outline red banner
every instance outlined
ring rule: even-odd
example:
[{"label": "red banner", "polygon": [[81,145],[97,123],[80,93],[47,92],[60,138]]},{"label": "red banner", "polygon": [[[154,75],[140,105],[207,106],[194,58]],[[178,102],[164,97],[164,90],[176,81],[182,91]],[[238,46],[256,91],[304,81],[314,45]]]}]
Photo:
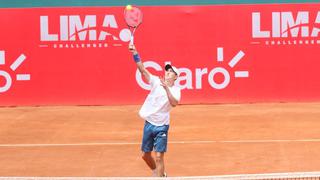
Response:
[{"label": "red banner", "polygon": [[[320,61],[320,17],[319,4],[283,4],[278,5],[178,6],[160,6],[141,7],[144,14],[143,22],[135,32],[135,44],[148,69],[156,75],[163,75],[163,66],[167,61],[180,68],[181,76],[176,82],[182,89],[182,103],[223,103],[289,101],[320,101],[320,78],[319,73]],[[0,16],[0,87],[0,106],[27,105],[96,105],[141,104],[148,93],[148,85],[141,79],[127,47],[130,37],[130,33],[123,19],[123,7],[105,7],[101,8],[45,8],[23,9],[0,9]]]}]

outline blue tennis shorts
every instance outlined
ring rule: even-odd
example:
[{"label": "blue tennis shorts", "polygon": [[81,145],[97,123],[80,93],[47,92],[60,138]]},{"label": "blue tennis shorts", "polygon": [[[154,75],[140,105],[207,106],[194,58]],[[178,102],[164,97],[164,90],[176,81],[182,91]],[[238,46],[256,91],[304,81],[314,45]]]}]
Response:
[{"label": "blue tennis shorts", "polygon": [[141,149],[144,152],[150,152],[154,150],[154,151],[159,152],[166,152],[167,148],[167,144],[168,136],[169,125],[157,126],[153,125],[147,121],[145,121],[143,136],[142,144]]}]

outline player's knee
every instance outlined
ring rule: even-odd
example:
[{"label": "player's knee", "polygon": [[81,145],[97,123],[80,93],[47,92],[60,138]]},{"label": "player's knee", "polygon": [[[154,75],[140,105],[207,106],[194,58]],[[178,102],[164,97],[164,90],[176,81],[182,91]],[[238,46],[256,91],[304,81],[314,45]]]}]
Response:
[{"label": "player's knee", "polygon": [[155,159],[157,163],[158,161],[158,163],[163,161],[163,155],[158,153],[157,154]]},{"label": "player's knee", "polygon": [[142,157],[143,160],[146,160],[150,158],[151,157],[151,153],[147,152],[143,152],[141,157]]}]

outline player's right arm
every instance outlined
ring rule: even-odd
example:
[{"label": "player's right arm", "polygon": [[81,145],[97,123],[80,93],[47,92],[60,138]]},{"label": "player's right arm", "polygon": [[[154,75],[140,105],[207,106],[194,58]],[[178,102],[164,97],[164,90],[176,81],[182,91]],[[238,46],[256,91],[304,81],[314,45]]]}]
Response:
[{"label": "player's right arm", "polygon": [[144,66],[138,53],[134,45],[129,45],[129,51],[133,53],[133,57],[138,69],[143,76],[147,81],[148,82],[150,82],[150,78],[151,74]]}]

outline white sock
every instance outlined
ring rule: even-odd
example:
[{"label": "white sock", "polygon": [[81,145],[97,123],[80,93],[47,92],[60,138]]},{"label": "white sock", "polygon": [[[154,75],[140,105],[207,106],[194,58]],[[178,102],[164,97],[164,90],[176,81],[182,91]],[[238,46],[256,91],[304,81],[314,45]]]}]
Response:
[{"label": "white sock", "polygon": [[157,176],[157,169],[153,169],[152,172],[152,176],[155,177]]}]

